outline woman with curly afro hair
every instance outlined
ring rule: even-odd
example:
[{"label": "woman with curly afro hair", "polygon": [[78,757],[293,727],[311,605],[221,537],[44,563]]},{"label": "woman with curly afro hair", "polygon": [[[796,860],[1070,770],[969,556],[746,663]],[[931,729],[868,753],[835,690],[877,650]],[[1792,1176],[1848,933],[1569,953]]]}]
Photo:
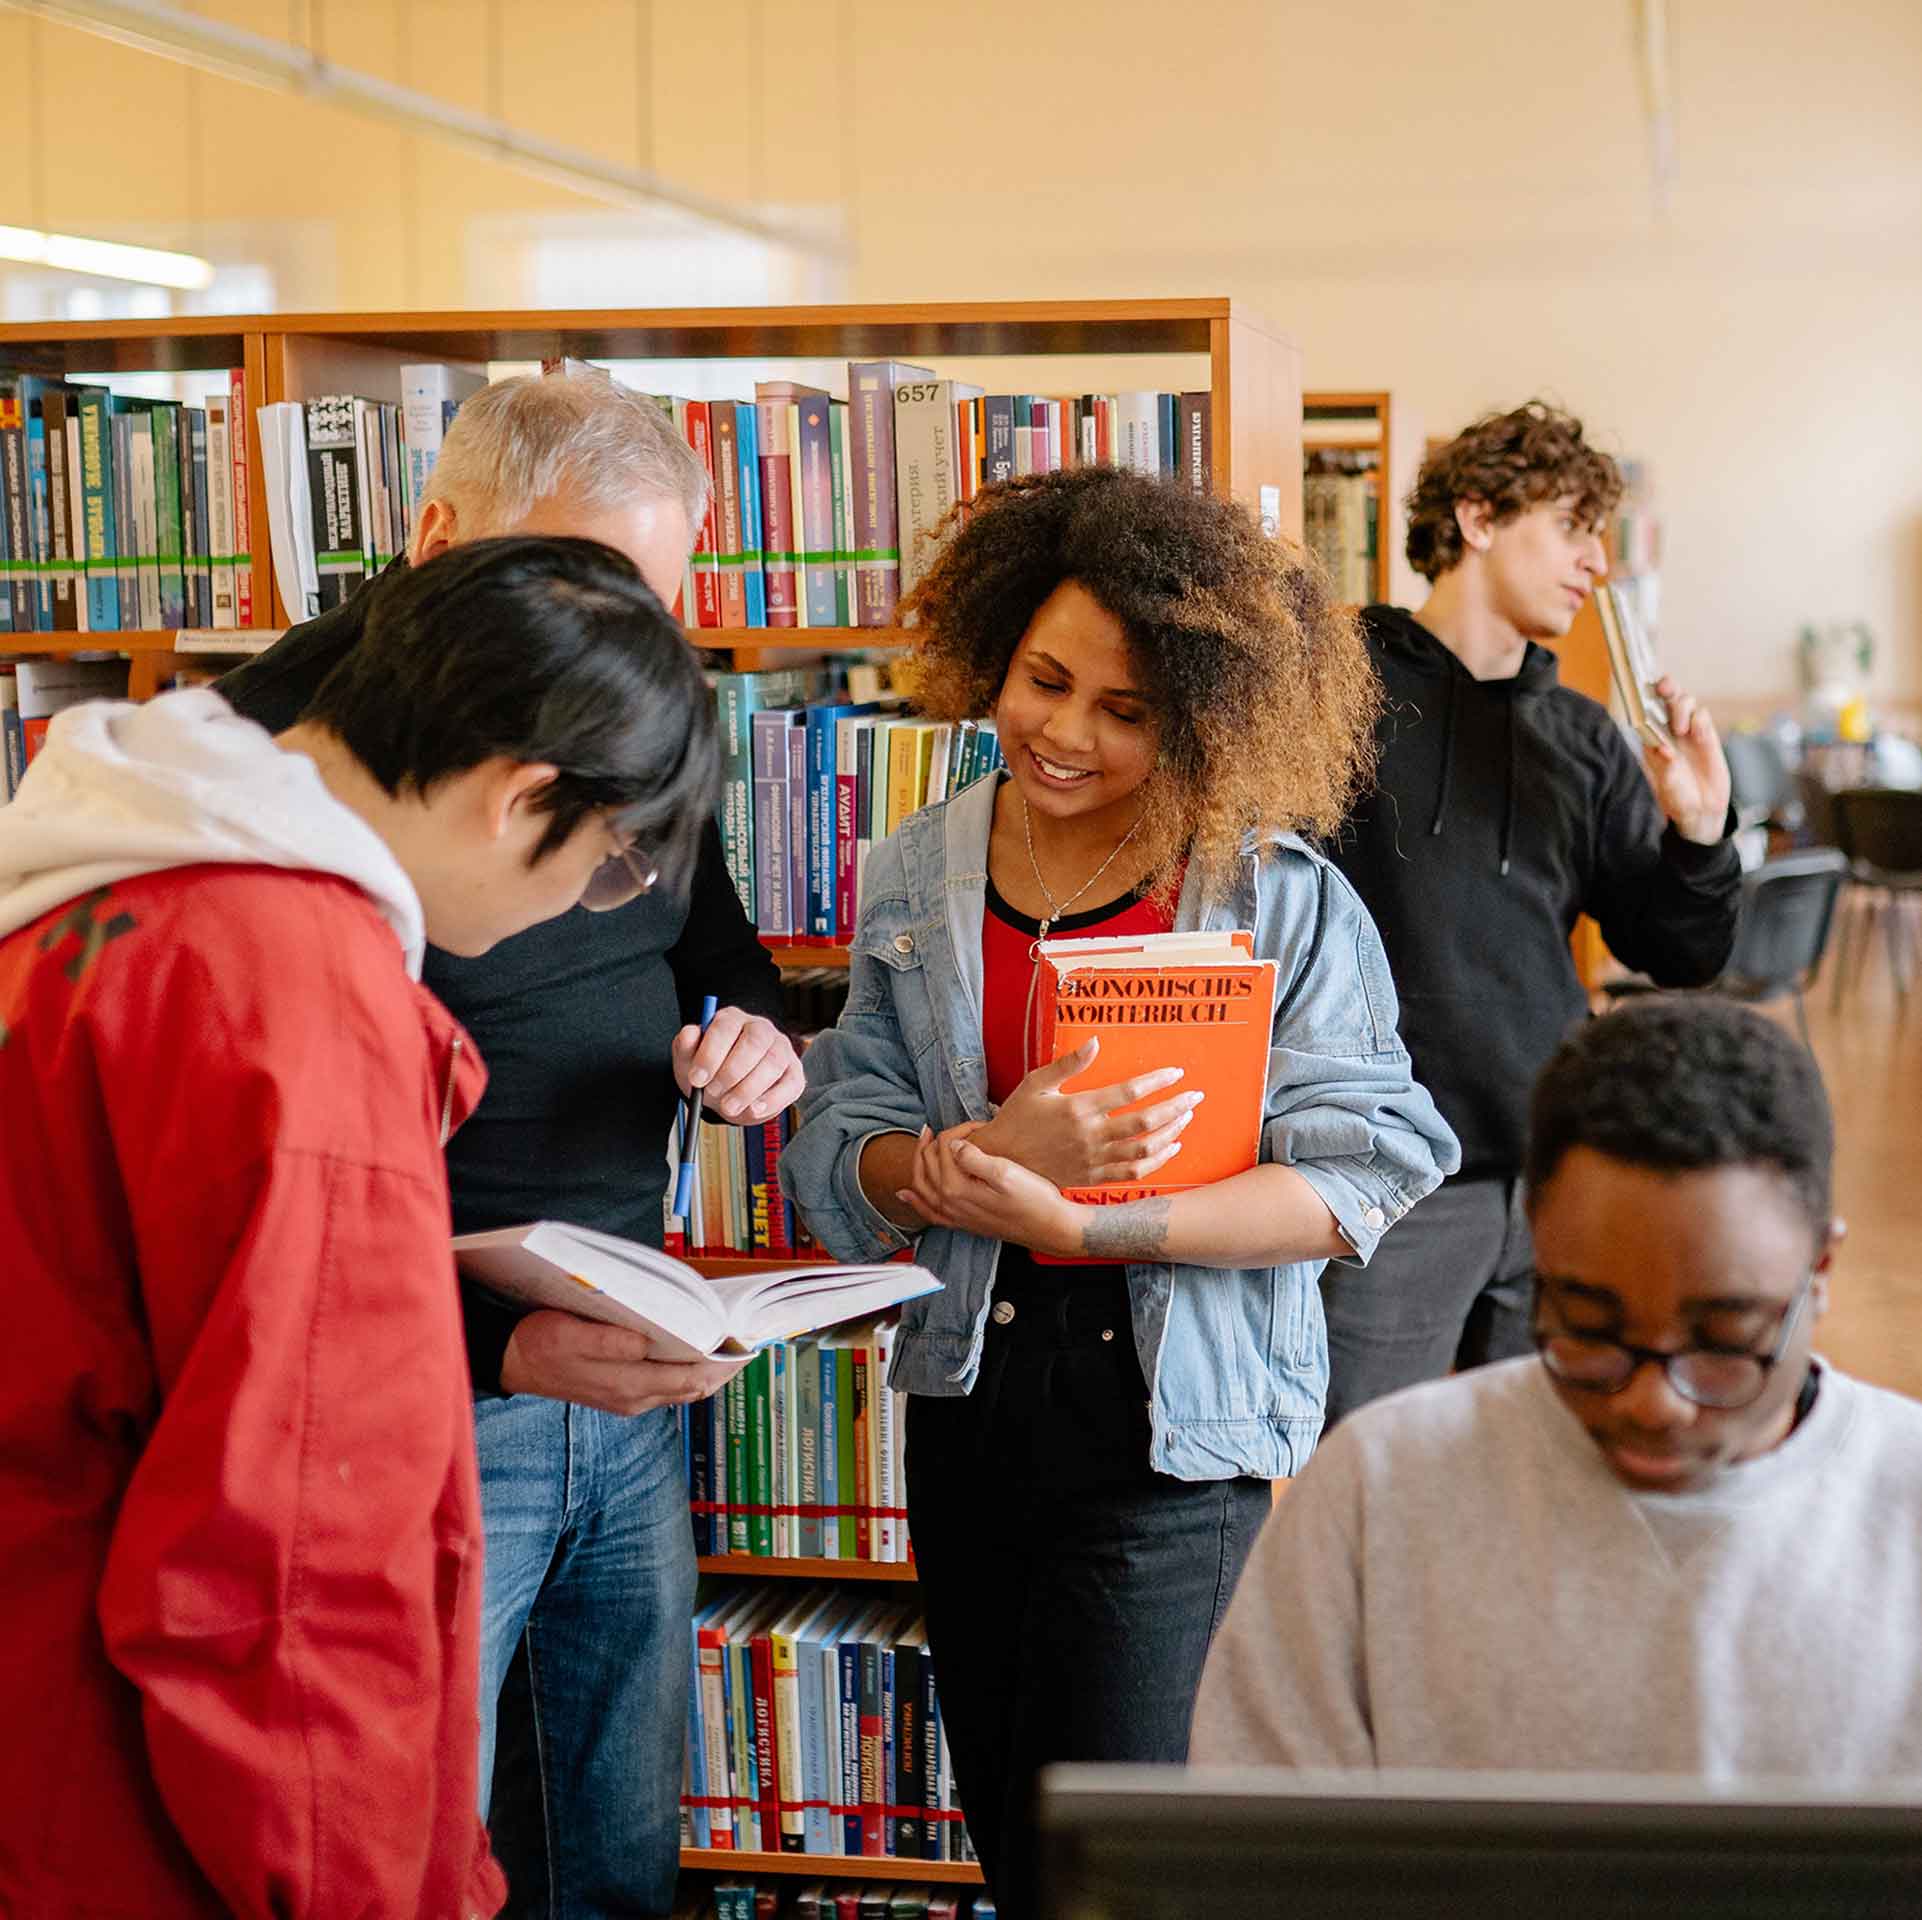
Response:
[{"label": "woman with curly afro hair", "polygon": [[[1247,510],[1112,468],[1083,468],[1018,480],[983,492],[914,593],[921,709],[938,720],[994,715],[1007,770],[913,816],[870,855],[843,1019],[816,1043],[782,1181],[821,1242],[842,1258],[879,1258],[912,1242],[945,1287],[904,1309],[890,1380],[907,1394],[908,1506],[948,1742],[967,1821],[1005,1916],[1032,1911],[1030,1799],[1036,1768],[1056,1760],[1181,1761],[1204,1654],[1279,1478],[1299,1470],[1318,1434],[1327,1367],[1317,1279],[1325,1261],[1367,1259],[1384,1230],[1453,1168],[1454,1140],[1409,1070],[1381,945],[1351,889],[1299,836],[1332,831],[1367,773],[1377,696],[1356,626],[1299,547],[1265,537]],[[1071,1202],[1062,1189],[1179,1170],[1181,1132],[1206,1091],[1169,1070],[1105,1084],[1093,1045],[1055,1062],[1035,1058],[1030,1017],[1037,939],[1197,928],[1245,928],[1278,977],[1259,1165],[1216,1183],[1102,1208]]]}]

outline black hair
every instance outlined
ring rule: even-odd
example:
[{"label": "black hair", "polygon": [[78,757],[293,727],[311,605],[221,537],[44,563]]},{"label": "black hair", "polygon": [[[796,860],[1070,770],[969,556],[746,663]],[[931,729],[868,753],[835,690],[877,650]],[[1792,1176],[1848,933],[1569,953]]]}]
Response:
[{"label": "black hair", "polygon": [[458,544],[419,567],[395,570],[372,583],[363,636],[323,683],[302,717],[335,733],[388,793],[417,792],[496,757],[555,765],[559,774],[534,800],[551,818],[532,858],[537,862],[563,843],[589,813],[610,808],[669,886],[684,886],[719,788],[718,744],[712,696],[680,629],[625,555],[590,539],[512,535]]},{"label": "black hair", "polygon": [[1713,995],[1644,999],[1585,1024],[1560,1046],[1534,1089],[1525,1172],[1531,1200],[1539,1195],[1571,1149],[1586,1146],[1624,1163],[1660,1171],[1686,1172],[1741,1165],[1772,1166],[1792,1186],[1820,1247],[1830,1226],[1834,1126],[1819,1067],[1808,1049],[1759,1013]]}]

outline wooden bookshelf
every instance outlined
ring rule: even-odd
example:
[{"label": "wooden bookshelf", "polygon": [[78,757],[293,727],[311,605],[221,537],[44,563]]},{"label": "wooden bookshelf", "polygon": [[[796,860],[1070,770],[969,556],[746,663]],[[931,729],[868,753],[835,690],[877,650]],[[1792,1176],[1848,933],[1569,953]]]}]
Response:
[{"label": "wooden bookshelf", "polygon": [[1388,392],[1312,391],[1303,394],[1304,459],[1321,450],[1373,456],[1377,479],[1377,535],[1371,599],[1387,604],[1396,598],[1395,578],[1405,535],[1404,501],[1420,463],[1423,441],[1406,407]]},{"label": "wooden bookshelf", "polygon": [[914,1584],[918,1577],[914,1564],[813,1557],[772,1557],[747,1554],[697,1555],[698,1569],[705,1573],[745,1575],[807,1580],[851,1580]]},{"label": "wooden bookshelf", "polygon": [[[1102,381],[1094,362],[1109,356],[1179,356],[1187,361],[1179,385],[1211,394],[1212,487],[1256,510],[1269,530],[1299,538],[1302,526],[1303,420],[1300,352],[1290,337],[1228,297],[1183,299],[917,303],[794,307],[389,313],[353,312],[0,325],[0,370],[75,378],[244,368],[247,410],[255,615],[263,629],[289,624],[273,580],[257,412],[265,404],[346,392],[395,403],[403,364],[435,360],[483,372],[492,364],[564,356],[593,361],[897,359],[967,375],[943,362],[1041,358],[1064,364],[1060,386],[1085,389]],[[980,1868],[971,1863],[702,1850],[683,1852],[684,1867],[707,1872],[980,1884]],[[772,665],[797,653],[904,647],[902,629],[695,629],[690,642],[730,654],[739,668]],[[178,651],[177,635],[0,636],[10,651],[123,650],[135,661],[136,690],[152,693],[167,661],[200,657]],[[703,1566],[754,1576],[912,1582],[914,1569],[837,1560],[772,1562],[721,1556]],[[847,949],[769,942],[777,959],[796,967],[846,966]]]},{"label": "wooden bookshelf", "polygon": [[828,1880],[846,1879],[881,1880],[911,1883],[981,1885],[984,1881],[982,1870],[976,1862],[935,1861],[897,1858],[893,1856],[850,1856],[798,1853],[737,1852],[732,1850],[682,1849],[683,1870],[719,1873],[731,1877],[751,1878],[757,1875],[792,1875]]}]

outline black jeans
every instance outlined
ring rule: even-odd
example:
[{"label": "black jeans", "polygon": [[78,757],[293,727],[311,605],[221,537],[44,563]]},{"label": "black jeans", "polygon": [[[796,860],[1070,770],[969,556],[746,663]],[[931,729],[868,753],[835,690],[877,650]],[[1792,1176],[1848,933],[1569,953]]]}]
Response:
[{"label": "black jeans", "polygon": [[1324,1431],[1358,1406],[1409,1384],[1532,1352],[1533,1252],[1519,1178],[1452,1179],[1420,1202],[1382,1238],[1368,1268],[1329,1263],[1320,1280],[1328,1337],[1330,1380]]},{"label": "black jeans", "polygon": [[997,1287],[998,1302],[1015,1306],[1013,1321],[991,1324],[977,1387],[966,1399],[910,1398],[907,1411],[907,1503],[941,1707],[960,1801],[1003,1920],[1027,1920],[1034,1910],[1034,1780],[1039,1767],[1058,1761],[1185,1762],[1193,1703],[1209,1644],[1271,1503],[1267,1481],[1180,1482],[1149,1470],[1147,1395],[1134,1350],[1124,1282],[1077,1283],[1072,1270],[1045,1270],[1040,1286]]}]

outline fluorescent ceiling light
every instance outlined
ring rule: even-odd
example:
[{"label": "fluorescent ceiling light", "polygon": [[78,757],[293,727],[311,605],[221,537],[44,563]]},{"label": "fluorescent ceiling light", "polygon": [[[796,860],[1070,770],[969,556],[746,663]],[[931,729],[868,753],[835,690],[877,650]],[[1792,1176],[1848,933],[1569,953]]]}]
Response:
[{"label": "fluorescent ceiling light", "polygon": [[0,258],[45,266],[59,270],[200,292],[212,284],[214,269],[209,260],[191,255],[11,226],[0,226]]}]

